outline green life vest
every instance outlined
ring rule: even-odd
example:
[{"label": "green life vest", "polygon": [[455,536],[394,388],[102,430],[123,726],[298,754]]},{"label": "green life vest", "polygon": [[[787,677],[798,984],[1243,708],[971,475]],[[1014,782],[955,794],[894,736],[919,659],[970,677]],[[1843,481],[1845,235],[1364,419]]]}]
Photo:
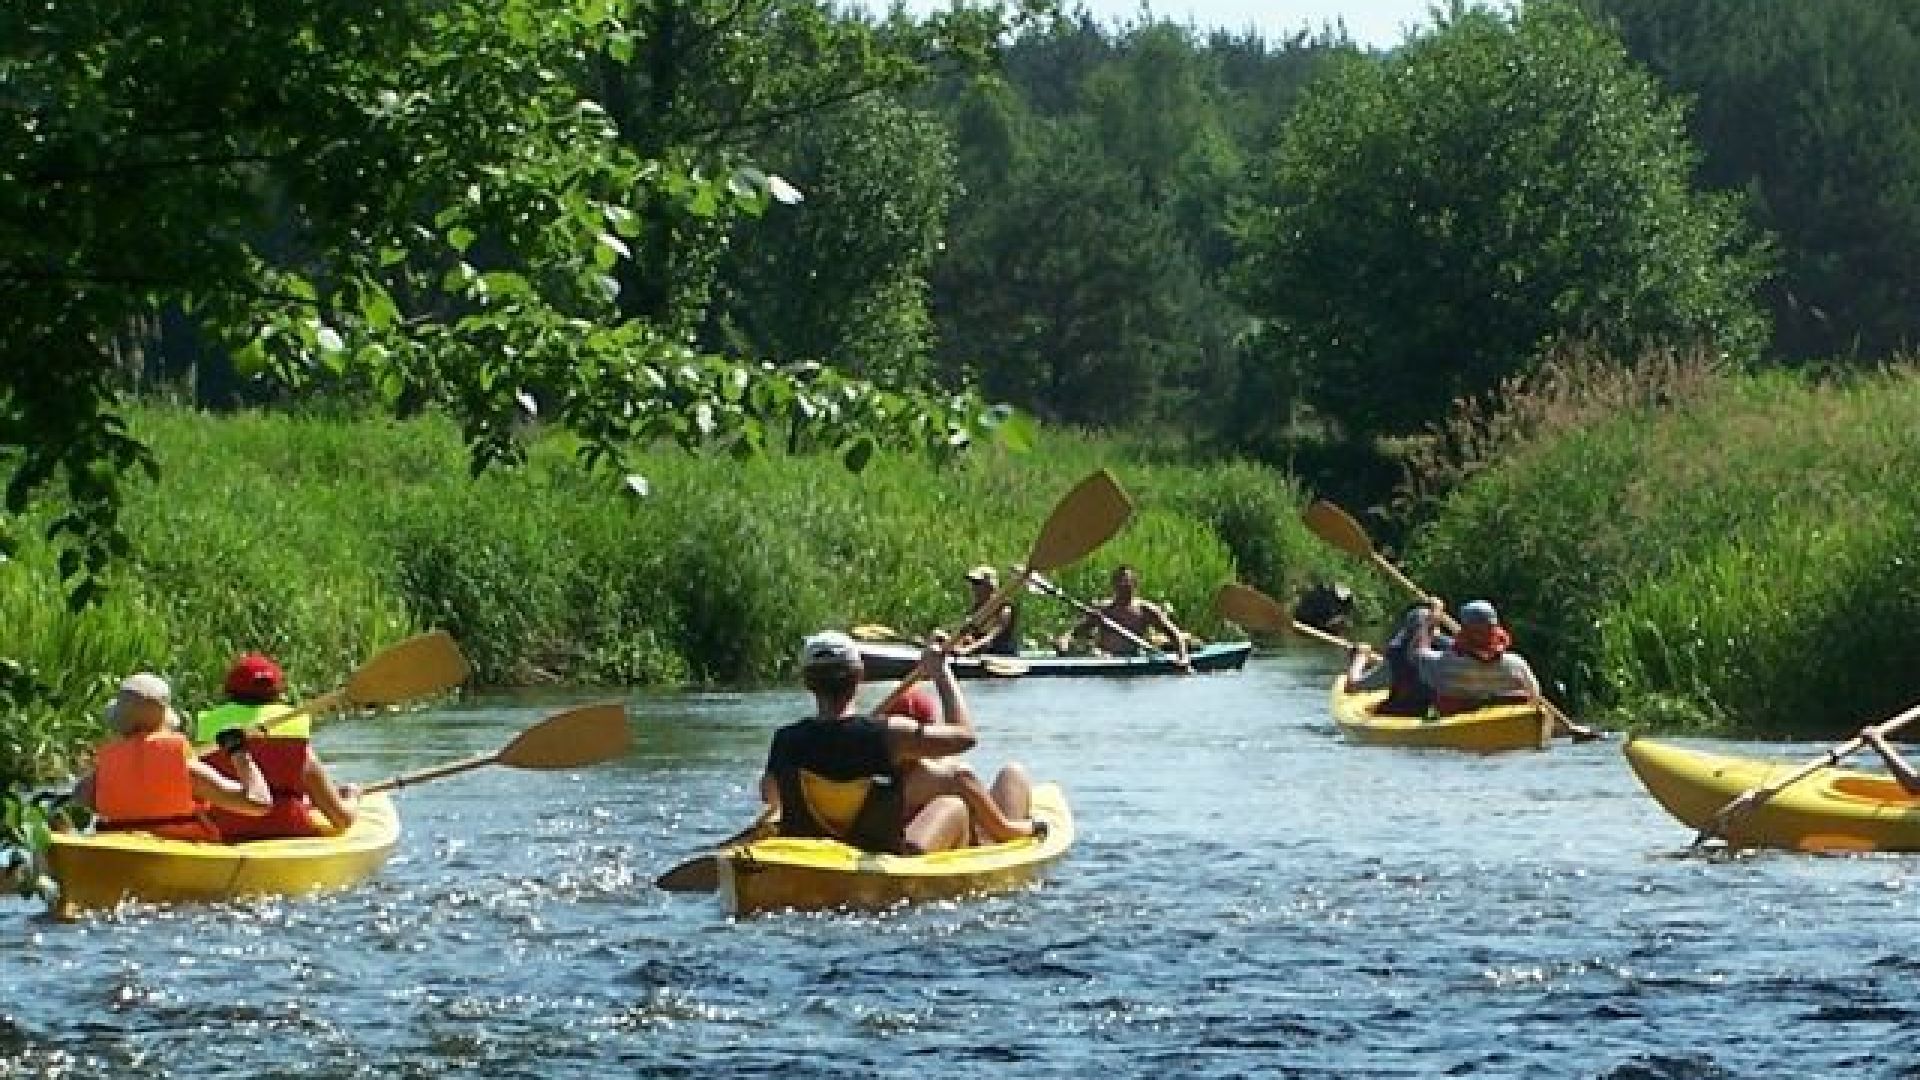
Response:
[{"label": "green life vest", "polygon": [[269,738],[304,740],[310,738],[310,716],[303,712],[279,724],[274,723],[277,719],[294,711],[288,705],[278,702],[257,705],[229,702],[213,709],[200,712],[195,716],[193,742],[197,745],[211,745],[220,731],[236,728],[266,727]]}]

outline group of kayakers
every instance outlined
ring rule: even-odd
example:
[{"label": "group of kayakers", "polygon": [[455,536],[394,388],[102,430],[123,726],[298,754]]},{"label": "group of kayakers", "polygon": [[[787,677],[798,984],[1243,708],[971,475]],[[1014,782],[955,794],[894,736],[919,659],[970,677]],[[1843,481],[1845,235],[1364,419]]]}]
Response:
[{"label": "group of kayakers", "polygon": [[[866,850],[915,854],[1027,837],[1046,826],[1030,816],[1031,781],[1023,765],[1009,764],[986,786],[962,756],[978,742],[970,710],[948,661],[953,655],[1019,655],[1021,644],[1016,603],[1001,593],[998,571],[984,564],[966,572],[973,615],[970,628],[951,642],[936,634],[907,678],[870,711],[860,711],[854,702],[865,671],[860,651],[850,636],[828,630],[805,639],[800,656],[801,679],[814,698],[814,713],[776,732],[759,786],[767,817],[776,815],[781,836],[834,838]],[[1138,573],[1124,564],[1112,572],[1113,595],[1088,608],[1083,619],[1057,642],[1061,652],[1071,651],[1077,639],[1092,633],[1096,649],[1117,655],[1135,655],[1149,632],[1161,635],[1182,667],[1189,667],[1186,636],[1161,606],[1138,596]],[[930,683],[937,694],[937,706],[915,683]]]},{"label": "group of kayakers", "polygon": [[[1080,651],[1082,639],[1090,639],[1094,652],[1114,656],[1136,656],[1156,638],[1166,643],[1165,652],[1179,668],[1191,670],[1188,635],[1177,625],[1166,608],[1139,595],[1139,574],[1130,564],[1120,564],[1111,573],[1112,596],[1085,607],[1081,620],[1053,641],[1059,655],[1070,655]],[[992,604],[992,610],[982,613],[978,630],[962,634],[953,644],[952,655],[965,656],[980,654],[1018,656],[1022,650],[1017,601],[1005,597],[994,603],[999,590],[998,573],[991,565],[980,565],[965,574],[970,588],[971,609],[978,612]]]},{"label": "group of kayakers", "polygon": [[171,686],[157,674],[140,671],[124,680],[106,713],[114,736],[96,750],[95,767],[75,788],[74,801],[95,811],[98,829],[114,831],[138,830],[173,839],[215,842],[326,835],[344,832],[353,823],[358,794],[354,785],[336,786],[310,740],[311,716],[285,704],[285,676],[277,662],[262,653],[247,653],[234,662],[224,680],[225,702],[194,716],[190,734],[173,706]]}]

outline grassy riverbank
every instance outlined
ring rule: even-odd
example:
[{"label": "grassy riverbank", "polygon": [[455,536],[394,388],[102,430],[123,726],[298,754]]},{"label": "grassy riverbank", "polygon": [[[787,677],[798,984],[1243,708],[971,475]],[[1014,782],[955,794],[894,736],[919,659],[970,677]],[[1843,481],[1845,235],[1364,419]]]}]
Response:
[{"label": "grassy riverbank", "polygon": [[1830,384],[1783,374],[1719,379],[1680,409],[1633,408],[1514,449],[1496,466],[1451,495],[1437,521],[1414,540],[1411,559],[1429,585],[1452,599],[1486,594],[1500,601],[1516,625],[1519,644],[1548,676],[1565,679],[1587,708],[1642,727],[1811,737],[1843,734],[1911,704],[1920,689],[1912,674],[1920,640],[1920,485],[1920,375],[1906,370]]},{"label": "grassy riverbank", "polygon": [[[1139,509],[1127,531],[1060,581],[1082,597],[1103,593],[1107,570],[1122,560],[1140,566],[1150,594],[1170,601],[1187,627],[1212,634],[1211,591],[1237,574],[1283,597],[1307,581],[1352,574],[1299,527],[1300,492],[1278,473],[1241,464],[1195,468],[1146,463],[1116,444],[1049,432],[1037,453],[1013,456],[991,448],[943,471],[917,459],[880,459],[856,476],[831,459],[769,458],[745,463],[665,452],[635,461],[647,494],[634,495],[614,476],[581,473],[559,441],[539,445],[528,468],[471,478],[454,430],[439,422],[348,421],[253,415],[221,419],[174,411],[139,411],[133,428],[155,448],[163,478],[130,507],[134,552],[104,606],[77,617],[64,611],[46,552],[32,545],[0,577],[0,620],[12,630],[11,648],[69,703],[59,714],[16,718],[0,735],[0,778],[53,766],[98,735],[94,713],[119,675],[146,666],[170,674],[187,706],[208,702],[226,662],[238,649],[263,648],[281,657],[301,692],[326,689],[379,646],[427,625],[455,632],[485,683],[665,684],[764,681],[786,673],[795,642],[811,629],[871,621],[917,630],[953,621],[966,604],[961,571],[980,561],[1006,566],[1023,557],[1052,503],[1078,478],[1102,464],[1114,469]],[[1028,635],[1049,635],[1069,621],[1061,605],[1036,596],[1025,604]]]}]

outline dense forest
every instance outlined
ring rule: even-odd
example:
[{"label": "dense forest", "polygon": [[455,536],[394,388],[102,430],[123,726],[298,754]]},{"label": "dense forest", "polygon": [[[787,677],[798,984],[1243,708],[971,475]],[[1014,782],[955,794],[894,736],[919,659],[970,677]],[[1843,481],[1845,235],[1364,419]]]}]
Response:
[{"label": "dense forest", "polygon": [[[156,459],[124,418],[133,397],[363,416],[449,416],[477,467],[523,461],[529,434],[564,428],[610,498],[641,483],[627,459],[660,444],[719,454],[827,453],[855,471],[886,450],[921,450],[944,462],[988,442],[1031,446],[1035,423],[1096,429],[1176,460],[1251,459],[1362,505],[1431,513],[1478,465],[1448,454],[1447,423],[1578,356],[1621,370],[1682,354],[1717,373],[1788,367],[1825,375],[1887,364],[1915,342],[1920,250],[1920,11],[1901,1],[1535,0],[1506,11],[1454,3],[1396,49],[1370,53],[1332,33],[1275,40],[1150,20],[1115,25],[1038,5],[965,7],[918,20],[807,0],[464,0],[352,8],[304,1],[237,5],[13,5],[0,13],[0,453],[8,479],[0,554],[49,533],[75,601],[92,601],[133,547],[122,512]],[[0,693],[28,702],[45,687],[17,663],[0,668]]]}]

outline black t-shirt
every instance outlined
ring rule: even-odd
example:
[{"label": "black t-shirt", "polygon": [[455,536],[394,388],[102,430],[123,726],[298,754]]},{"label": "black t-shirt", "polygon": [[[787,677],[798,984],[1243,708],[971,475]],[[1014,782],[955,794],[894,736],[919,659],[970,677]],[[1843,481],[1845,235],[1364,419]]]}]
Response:
[{"label": "black t-shirt", "polygon": [[799,774],[803,769],[835,783],[873,778],[875,784],[847,842],[871,851],[897,851],[900,839],[899,780],[888,746],[886,721],[865,715],[836,721],[810,717],[778,729],[770,747],[766,769],[781,789],[781,835],[809,837],[833,836],[832,832],[813,818],[802,792]]}]

